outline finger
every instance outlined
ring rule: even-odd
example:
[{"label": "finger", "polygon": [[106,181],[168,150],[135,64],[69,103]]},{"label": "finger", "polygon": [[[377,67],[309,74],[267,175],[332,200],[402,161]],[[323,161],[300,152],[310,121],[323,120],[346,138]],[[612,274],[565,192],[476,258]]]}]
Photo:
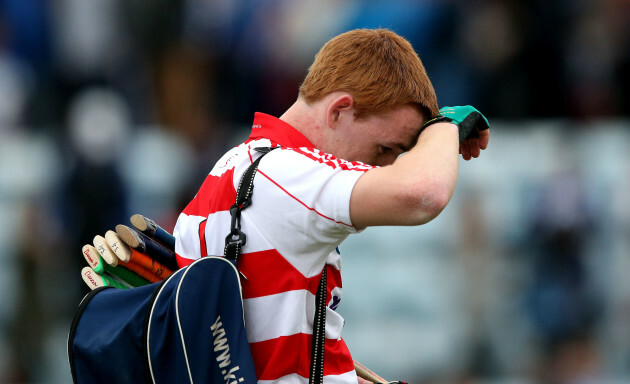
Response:
[{"label": "finger", "polygon": [[479,133],[479,145],[480,149],[484,150],[487,148],[489,141],[490,131],[491,130],[488,129],[481,131]]},{"label": "finger", "polygon": [[473,144],[475,139],[469,139],[467,144],[468,160],[472,159],[473,155],[474,148]]},{"label": "finger", "polygon": [[477,158],[480,156],[481,149],[480,148],[479,140],[478,138],[474,138],[470,140],[471,155],[472,157]]},{"label": "finger", "polygon": [[467,140],[463,142],[461,146],[462,150],[462,156],[464,160],[470,160],[471,158],[470,140]]}]

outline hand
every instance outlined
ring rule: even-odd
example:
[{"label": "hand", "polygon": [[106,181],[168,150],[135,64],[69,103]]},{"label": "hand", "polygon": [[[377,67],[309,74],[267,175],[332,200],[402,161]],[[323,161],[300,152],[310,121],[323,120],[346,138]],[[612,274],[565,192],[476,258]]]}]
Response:
[{"label": "hand", "polygon": [[458,128],[459,134],[460,149],[459,152],[465,160],[469,160],[474,157],[477,158],[482,150],[486,149],[489,141],[489,125],[488,121],[478,110],[471,106],[456,106],[452,107],[444,107],[440,109],[440,115],[427,122],[424,126],[423,129],[432,124],[440,122],[447,122],[455,124]]},{"label": "hand", "polygon": [[360,377],[358,377],[358,384],[375,384],[372,382],[367,380]]},{"label": "hand", "polygon": [[488,146],[490,133],[488,128],[477,133],[479,137],[466,139],[460,145],[460,149],[459,153],[462,155],[463,159],[468,161],[472,158],[476,158],[480,156],[481,150],[485,150]]},{"label": "hand", "polygon": [[440,109],[440,115],[434,120],[451,122],[459,127],[460,138],[459,140],[462,144],[466,139],[479,137],[479,132],[489,129],[489,125],[488,121],[478,110],[471,106],[456,106],[452,107],[444,107]]}]

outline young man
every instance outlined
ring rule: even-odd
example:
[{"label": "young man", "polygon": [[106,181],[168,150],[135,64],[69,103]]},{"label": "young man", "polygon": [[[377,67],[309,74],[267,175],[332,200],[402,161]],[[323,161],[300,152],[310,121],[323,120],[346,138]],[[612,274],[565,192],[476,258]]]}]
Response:
[{"label": "young man", "polygon": [[238,261],[239,268],[246,278],[242,280],[246,325],[259,383],[307,383],[309,375],[315,294],[324,265],[328,275],[324,380],[328,383],[357,383],[353,360],[340,334],[345,321],[335,311],[341,299],[341,257],[336,247],[349,235],[374,225],[418,225],[428,222],[439,214],[451,198],[456,184],[459,152],[466,159],[477,157],[488,144],[489,132],[486,119],[471,107],[454,107],[438,111],[436,95],[420,60],[407,40],[388,30],[351,30],[332,39],[318,53],[300,89],[297,101],[279,118],[257,112],[249,139],[223,156],[213,168],[195,197],[180,215],[174,232],[179,265],[183,266],[205,255],[223,255],[225,239],[230,227],[229,209],[235,202],[236,188],[245,169],[261,155],[255,147],[279,147],[261,160],[254,184],[252,203],[242,214],[241,223],[247,242]]}]

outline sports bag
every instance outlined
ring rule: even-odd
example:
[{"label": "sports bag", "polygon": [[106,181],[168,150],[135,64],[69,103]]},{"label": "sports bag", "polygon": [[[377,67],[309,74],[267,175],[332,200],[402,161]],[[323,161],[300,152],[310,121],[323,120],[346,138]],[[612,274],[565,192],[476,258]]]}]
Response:
[{"label": "sports bag", "polygon": [[131,383],[256,383],[256,375],[244,325],[239,275],[233,263],[223,257],[205,257],[176,272],[165,281],[131,289],[101,288],[90,292],[83,300],[72,324],[68,344],[68,351],[72,375],[74,383]]}]

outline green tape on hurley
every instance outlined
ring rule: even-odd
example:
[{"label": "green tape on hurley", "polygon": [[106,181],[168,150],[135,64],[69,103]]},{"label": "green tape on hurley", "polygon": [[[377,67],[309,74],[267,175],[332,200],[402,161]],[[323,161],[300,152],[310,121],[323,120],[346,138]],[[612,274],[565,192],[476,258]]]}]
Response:
[{"label": "green tape on hurley", "polygon": [[123,289],[128,289],[129,287],[107,275],[98,275],[103,281],[104,285],[116,288]]},{"label": "green tape on hurley", "polygon": [[135,273],[129,270],[122,266],[111,267],[105,263],[105,272],[109,273],[115,276],[129,284],[134,287],[144,286],[145,285],[150,284],[150,282],[141,277]]},{"label": "green tape on hurley", "polygon": [[81,274],[84,281],[91,289],[107,286],[113,287],[121,289],[128,289],[129,287],[106,275],[101,275],[97,273],[91,268],[86,266],[82,269]]},{"label": "green tape on hurley", "polygon": [[112,266],[105,262],[94,246],[88,244],[83,246],[82,252],[86,261],[87,261],[89,265],[97,274],[102,275],[108,273],[116,277],[134,287],[142,286],[149,284],[149,282],[135,273],[127,269],[120,265]]}]

